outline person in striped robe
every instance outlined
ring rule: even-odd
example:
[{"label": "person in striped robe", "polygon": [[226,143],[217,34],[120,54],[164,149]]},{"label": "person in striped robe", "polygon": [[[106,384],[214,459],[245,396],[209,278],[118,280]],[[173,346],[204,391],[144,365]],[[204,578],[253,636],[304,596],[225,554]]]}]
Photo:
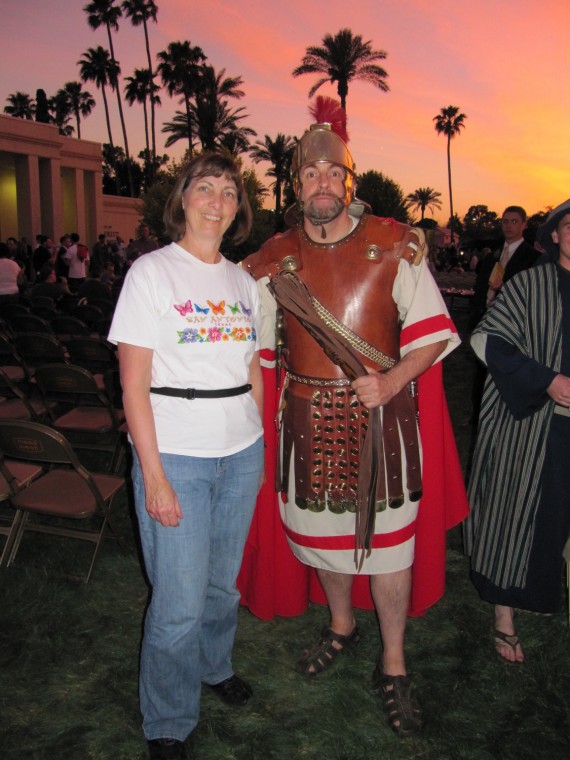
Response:
[{"label": "person in striped robe", "polygon": [[570,530],[570,469],[565,463],[570,461],[570,203],[569,199],[552,211],[539,233],[539,242],[548,250],[539,265],[518,274],[507,283],[472,335],[471,343],[479,358],[487,364],[489,372],[484,391],[479,428],[468,491],[472,513],[465,524],[466,551],[471,557],[471,578],[481,597],[495,606],[494,641],[498,655],[509,662],[523,663],[524,655],[514,624],[515,608],[544,613],[554,612],[559,607],[563,561],[562,552]]}]

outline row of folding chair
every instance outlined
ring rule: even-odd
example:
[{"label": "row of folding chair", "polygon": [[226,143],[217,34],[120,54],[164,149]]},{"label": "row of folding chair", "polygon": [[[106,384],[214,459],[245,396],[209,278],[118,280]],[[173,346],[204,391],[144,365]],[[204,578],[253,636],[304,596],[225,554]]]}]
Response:
[{"label": "row of folding chair", "polygon": [[114,303],[111,299],[101,298],[80,299],[76,296],[71,296],[57,303],[51,298],[47,296],[38,296],[30,298],[29,303],[18,302],[6,303],[0,304],[0,317],[8,321],[14,317],[32,313],[41,316],[44,312],[48,318],[54,314],[71,314],[79,307],[86,306],[93,306],[101,311],[103,316],[108,317],[112,316],[114,309]]},{"label": "row of folding chair", "polygon": [[3,318],[6,323],[14,334],[29,332],[60,335],[74,334],[85,335],[94,333],[101,336],[107,336],[110,327],[111,316],[105,314],[97,305],[83,304],[78,306],[69,314],[60,313],[49,307],[39,307],[33,312],[19,313],[7,318]]},{"label": "row of folding chair", "polygon": [[[36,422],[11,420],[0,422],[0,501],[8,500],[15,513],[9,526],[0,528],[6,539],[0,559],[0,567],[7,567],[13,563],[26,529],[90,542],[95,545],[85,580],[90,580],[104,540],[109,534],[118,540],[123,549],[119,534],[113,523],[113,512],[117,496],[125,486],[125,479],[115,474],[97,473],[87,469],[78,459],[69,441],[60,432]],[[75,527],[80,520],[87,528]]]},{"label": "row of folding chair", "polygon": [[25,372],[27,367],[28,374],[32,374],[35,367],[50,362],[73,363],[83,367],[95,374],[102,373],[117,366],[116,351],[114,347],[103,339],[85,335],[68,335],[61,341],[55,336],[42,333],[22,333],[11,336],[0,331],[0,367],[19,367]]}]

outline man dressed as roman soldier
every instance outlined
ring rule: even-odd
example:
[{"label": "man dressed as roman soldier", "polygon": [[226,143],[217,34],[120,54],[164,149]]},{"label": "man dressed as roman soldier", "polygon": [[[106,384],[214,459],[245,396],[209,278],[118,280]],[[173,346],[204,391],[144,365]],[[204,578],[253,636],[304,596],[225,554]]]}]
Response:
[{"label": "man dressed as roman soldier", "polygon": [[[423,232],[391,219],[374,217],[355,198],[355,165],[345,140],[331,128],[344,120],[341,108],[330,114],[330,98],[318,98],[316,106],[329,108],[327,117],[313,111],[316,121],[297,143],[292,163],[292,177],[296,200],[296,218],[290,230],[272,238],[243,264],[259,282],[264,307],[267,345],[272,341],[273,323],[277,323],[278,359],[284,371],[279,420],[279,457],[277,476],[281,522],[289,545],[300,563],[315,569],[330,609],[330,622],[313,645],[306,648],[296,666],[305,676],[316,676],[357,644],[360,635],[352,607],[360,605],[355,585],[365,582],[378,615],[383,652],[372,677],[393,730],[404,737],[420,730],[421,710],[405,665],[404,636],[408,612],[419,614],[443,594],[445,530],[463,519],[467,509],[462,477],[442,391],[440,360],[459,344],[458,336],[424,258],[426,247]],[[255,564],[249,549],[240,584],[247,605]],[[260,549],[272,539],[254,522],[255,543]]]}]

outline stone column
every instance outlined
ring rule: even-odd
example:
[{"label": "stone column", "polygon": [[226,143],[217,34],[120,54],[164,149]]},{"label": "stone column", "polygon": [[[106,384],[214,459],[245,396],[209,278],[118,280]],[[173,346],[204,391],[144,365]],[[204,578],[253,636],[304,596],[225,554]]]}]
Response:
[{"label": "stone column", "polygon": [[16,170],[16,180],[18,211],[18,224],[20,236],[26,236],[33,248],[36,235],[42,232],[41,225],[41,211],[38,157],[33,155],[18,155],[15,162]]}]

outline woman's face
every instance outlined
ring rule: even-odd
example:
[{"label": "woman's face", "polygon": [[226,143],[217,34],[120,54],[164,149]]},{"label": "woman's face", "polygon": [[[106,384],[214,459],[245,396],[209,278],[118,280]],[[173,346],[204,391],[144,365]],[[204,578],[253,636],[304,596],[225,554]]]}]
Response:
[{"label": "woman's face", "polygon": [[224,234],[234,220],[238,206],[238,192],[235,183],[223,174],[221,177],[209,176],[193,179],[183,195],[183,207],[186,220],[186,231],[194,234],[221,239]]}]

